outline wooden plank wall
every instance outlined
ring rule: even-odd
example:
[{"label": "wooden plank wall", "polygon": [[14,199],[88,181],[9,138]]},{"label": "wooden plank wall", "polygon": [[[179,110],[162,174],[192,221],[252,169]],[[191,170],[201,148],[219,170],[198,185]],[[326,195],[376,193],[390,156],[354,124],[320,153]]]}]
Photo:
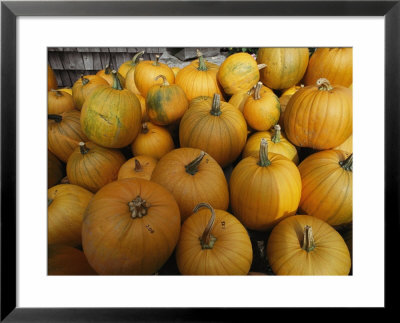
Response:
[{"label": "wooden plank wall", "polygon": [[57,79],[59,87],[71,87],[81,74],[87,75],[90,74],[95,74],[100,70],[104,69],[108,63],[113,68],[118,69],[119,66],[126,61],[131,60],[136,53],[144,50],[143,60],[154,60],[156,54],[162,54],[167,48],[136,48],[132,47],[118,48],[93,48],[95,47],[87,48],[56,48],[52,48],[48,48],[48,62],[53,70]]}]

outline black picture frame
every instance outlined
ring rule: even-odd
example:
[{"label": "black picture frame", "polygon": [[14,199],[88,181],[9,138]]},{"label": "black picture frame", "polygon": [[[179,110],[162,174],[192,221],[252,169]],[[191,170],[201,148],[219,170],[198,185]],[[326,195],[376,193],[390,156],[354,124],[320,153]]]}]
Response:
[{"label": "black picture frame", "polygon": [[264,316],[266,309],[222,308],[206,309],[180,308],[103,308],[16,308],[16,149],[16,120],[16,20],[18,16],[383,16],[385,20],[385,150],[384,158],[385,170],[385,310],[394,309],[395,297],[393,291],[398,280],[392,273],[395,267],[393,258],[398,258],[398,245],[392,237],[399,237],[399,186],[400,172],[399,147],[400,75],[400,1],[262,1],[103,1],[99,2],[53,1],[2,1],[1,6],[1,321],[8,322],[105,322],[152,321],[157,322],[174,321],[178,322],[201,321],[237,321],[243,313],[249,318],[244,321],[254,320],[259,315]]}]

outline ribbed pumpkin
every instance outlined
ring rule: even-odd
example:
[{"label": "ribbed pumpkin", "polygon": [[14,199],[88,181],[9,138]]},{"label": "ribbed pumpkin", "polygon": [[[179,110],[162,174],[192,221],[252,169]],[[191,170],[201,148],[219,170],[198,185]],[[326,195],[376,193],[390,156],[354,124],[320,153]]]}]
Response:
[{"label": "ribbed pumpkin", "polygon": [[276,124],[278,123],[280,115],[280,105],[278,97],[274,93],[274,92],[266,87],[262,86],[262,82],[258,82],[253,95],[248,98],[244,106],[243,110],[243,114],[249,126],[254,129],[260,131],[264,131],[268,130]]},{"label": "ribbed pumpkin", "polygon": [[63,91],[57,90],[50,90],[48,93],[48,102],[47,100],[48,108],[48,114],[58,114],[64,112],[69,111],[74,109],[74,103],[73,99],[71,95]]},{"label": "ribbed pumpkin", "polygon": [[81,230],[83,215],[88,204],[93,195],[91,192],[79,186],[71,184],[61,184],[54,186],[48,190],[48,244],[62,244],[74,247],[80,246],[82,242],[81,235]]},{"label": "ribbed pumpkin", "polygon": [[160,126],[155,125],[150,122],[143,122],[141,130],[131,145],[131,149],[134,156],[144,155],[153,157],[158,160],[159,159],[174,148],[174,143],[171,135],[168,130]]},{"label": "ribbed pumpkin", "polygon": [[157,163],[156,159],[152,157],[142,155],[144,156],[137,156],[130,159],[123,164],[120,169],[118,173],[118,180],[126,178],[141,178],[145,179],[150,180],[153,171]]},{"label": "ribbed pumpkin", "polygon": [[202,53],[198,52],[199,59],[181,69],[178,74],[176,78],[175,83],[181,87],[185,93],[188,100],[190,101],[195,98],[201,96],[207,96],[212,97],[215,93],[219,94],[224,101],[222,89],[218,83],[217,74],[219,67],[215,64],[207,62],[202,55]]},{"label": "ribbed pumpkin", "polygon": [[56,78],[53,69],[48,64],[48,76],[47,74],[48,91],[50,91],[52,89],[56,90],[58,87],[57,79]]},{"label": "ribbed pumpkin", "polygon": [[283,220],[273,228],[267,243],[267,256],[270,265],[275,274],[280,275],[348,275],[351,267],[351,260],[349,252],[345,242],[338,232],[325,222],[315,217],[306,215],[296,215]]},{"label": "ribbed pumpkin", "polygon": [[300,163],[299,168],[302,180],[302,194],[300,204],[300,208],[306,213],[321,219],[333,226],[349,223],[352,221],[352,166],[353,156],[343,151],[335,150],[325,150],[313,154],[309,156]]},{"label": "ribbed pumpkin", "polygon": [[49,245],[48,248],[48,275],[98,275],[90,266],[83,252],[75,248],[69,246],[61,245]]},{"label": "ribbed pumpkin", "polygon": [[126,160],[123,154],[118,150],[105,148],[90,142],[84,143],[82,141],[70,156],[67,163],[66,170],[68,178],[71,184],[75,184],[83,187],[92,192],[95,192],[108,183],[116,180],[117,178],[119,169]]},{"label": "ribbed pumpkin", "polygon": [[261,139],[259,158],[250,156],[241,160],[234,169],[231,175],[229,184],[230,190],[230,200],[233,213],[242,223],[246,228],[259,231],[265,231],[270,229],[285,217],[295,214],[299,205],[301,194],[301,180],[299,171],[294,163],[282,155],[272,153],[268,153],[267,142],[265,139]]},{"label": "ribbed pumpkin", "polygon": [[279,120],[279,123],[282,127],[284,124],[284,113],[286,109],[286,107],[290,99],[293,95],[295,93],[301,88],[305,86],[303,84],[299,86],[297,85],[295,85],[284,91],[279,98],[280,105],[281,109],[281,112]]},{"label": "ribbed pumpkin", "polygon": [[263,137],[268,143],[268,148],[269,152],[279,154],[284,156],[291,160],[296,164],[298,164],[299,160],[297,151],[296,147],[289,142],[281,131],[280,125],[274,125],[274,131],[262,132],[257,132],[253,134],[249,137],[243,150],[242,157],[243,158],[250,156],[257,158],[259,156],[260,142]]},{"label": "ribbed pumpkin", "polygon": [[72,88],[72,94],[74,102],[76,109],[81,110],[84,102],[91,92],[100,85],[108,85],[106,80],[96,75],[88,75],[84,76],[82,75],[74,84]]},{"label": "ribbed pumpkin", "polygon": [[180,86],[175,84],[169,84],[166,77],[163,75],[159,75],[154,79],[157,80],[162,77],[163,83],[159,85],[155,85],[150,88],[147,94],[146,101],[147,116],[151,122],[157,125],[168,125],[180,120],[183,115],[186,111],[189,103],[184,92]]},{"label": "ribbed pumpkin", "polygon": [[226,210],[228,207],[229,197],[227,181],[221,168],[215,160],[209,155],[198,149],[190,148],[180,148],[171,151],[160,159],[155,168],[152,175],[151,180],[167,188],[174,196],[179,206],[182,220],[183,221],[192,214],[193,209],[199,202],[205,202],[210,204],[217,209]]},{"label": "ribbed pumpkin", "polygon": [[95,89],[83,105],[81,113],[81,125],[82,129],[90,141],[107,148],[121,148],[131,144],[136,137],[140,130],[141,121],[142,115],[140,103],[136,96],[128,90],[122,88],[115,71],[113,71],[114,83],[112,87],[103,87]]},{"label": "ribbed pumpkin", "polygon": [[253,56],[247,53],[241,52],[243,53],[236,53],[227,57],[222,63],[218,71],[217,77],[219,82],[223,88],[225,93],[231,95],[242,92],[248,91],[255,85],[256,85],[260,78],[259,68],[256,61]]},{"label": "ribbed pumpkin", "polygon": [[125,61],[127,62],[122,63],[118,69],[118,73],[127,80],[126,79],[127,74],[130,70],[130,69],[135,67],[139,62],[140,57],[144,54],[144,51],[140,51],[133,56],[131,60]]},{"label": "ribbed pumpkin", "polygon": [[245,275],[249,272],[253,257],[251,242],[248,233],[241,223],[232,215],[226,211],[215,209],[206,203],[200,203],[194,208],[194,212],[182,225],[180,237],[176,250],[176,258],[178,267],[181,274],[186,275]]},{"label": "ribbed pumpkin", "polygon": [[192,100],[189,108],[184,115],[181,120],[179,128],[179,138],[181,147],[188,147],[197,148],[203,150],[209,154],[223,167],[235,161],[240,154],[246,142],[247,136],[247,127],[246,122],[241,112],[236,108],[230,104],[225,102],[220,102],[220,95],[215,94],[213,98],[209,97],[200,97]]},{"label": "ribbed pumpkin", "polygon": [[340,86],[332,87],[327,79],[319,79],[316,85],[312,86],[308,86],[300,89],[292,96],[286,108],[284,118],[284,128],[288,139],[295,145],[301,147],[309,147],[317,150],[330,149],[339,145],[345,141],[352,133],[352,93],[350,89]]},{"label": "ribbed pumpkin", "polygon": [[161,186],[153,182],[142,179],[133,178],[115,181],[103,187],[92,199],[87,208],[82,227],[83,250],[90,264],[100,275],[148,275],[153,274],[159,270],[171,255],[179,239],[181,221],[178,206],[171,193]]},{"label": "ribbed pumpkin", "polygon": [[303,81],[306,85],[313,85],[319,78],[327,78],[333,86],[338,85],[348,87],[352,84],[353,66],[353,52],[352,48],[317,48],[310,59],[309,65],[305,74]]},{"label": "ribbed pumpkin", "polygon": [[49,150],[48,151],[48,188],[52,187],[60,182],[60,181],[65,175],[65,168],[64,166],[58,158]]},{"label": "ribbed pumpkin", "polygon": [[350,154],[353,153],[353,135],[351,134],[343,143],[339,145],[332,149],[337,150],[342,150]]},{"label": "ribbed pumpkin", "polygon": [[[102,78],[107,81],[107,83],[111,86],[113,86],[114,82],[113,74],[112,73],[113,69],[108,65],[103,70],[99,70],[96,74],[98,76]],[[122,87],[125,87],[125,79],[122,75],[117,72],[116,71],[116,76],[117,76]]]},{"label": "ribbed pumpkin", "polygon": [[266,67],[260,70],[260,78],[264,85],[272,89],[287,89],[298,83],[302,78],[306,71],[309,59],[309,53],[308,48],[259,48],[257,55],[257,62],[260,64],[266,64]]},{"label": "ribbed pumpkin", "polygon": [[48,149],[62,161],[66,163],[69,157],[81,141],[87,141],[88,139],[81,129],[80,120],[80,111],[72,110],[73,111],[68,111],[58,115],[48,115]]},{"label": "ribbed pumpkin", "polygon": [[135,71],[137,64],[139,64],[140,60],[141,60],[140,56],[144,55],[144,51],[143,51],[136,54],[129,65],[121,65],[120,69],[122,68],[124,71],[126,67],[122,67],[124,66],[129,66],[129,70],[126,70],[125,78],[125,88],[131,91],[135,94],[140,96],[140,93],[136,86],[135,79]]},{"label": "ribbed pumpkin", "polygon": [[175,77],[174,73],[171,68],[167,65],[163,63],[159,62],[159,55],[156,55],[156,61],[142,61],[137,64],[135,68],[135,73],[134,78],[136,86],[142,96],[146,98],[147,93],[152,86],[163,83],[162,79],[154,80],[159,75],[163,75],[167,78],[168,83],[173,84],[175,83]]}]

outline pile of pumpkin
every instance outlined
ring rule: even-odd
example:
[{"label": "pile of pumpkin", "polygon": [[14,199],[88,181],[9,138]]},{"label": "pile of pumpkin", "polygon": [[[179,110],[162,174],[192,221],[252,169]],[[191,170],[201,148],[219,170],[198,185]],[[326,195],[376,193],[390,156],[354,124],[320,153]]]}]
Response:
[{"label": "pile of pumpkin", "polygon": [[48,66],[48,216],[49,274],[151,275],[157,273],[172,258],[181,275],[248,275],[252,267],[254,248],[249,233],[255,232],[267,237],[265,257],[275,275],[349,275],[351,268],[351,236],[345,237],[337,231],[352,224],[352,48],[319,48],[312,52],[307,48],[259,48],[256,56],[241,52],[230,55],[219,65],[210,63],[198,51],[198,58],[182,69],[170,67],[159,61],[142,60],[143,51],[114,71],[108,66],[94,75],[81,76],[70,89],[59,89],[53,71]]}]

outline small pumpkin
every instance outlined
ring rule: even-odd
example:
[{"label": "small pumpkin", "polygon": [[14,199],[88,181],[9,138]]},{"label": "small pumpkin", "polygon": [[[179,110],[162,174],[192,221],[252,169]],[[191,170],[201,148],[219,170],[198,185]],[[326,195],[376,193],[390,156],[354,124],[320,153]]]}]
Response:
[{"label": "small pumpkin", "polygon": [[253,88],[248,91],[236,93],[237,94],[232,95],[228,102],[230,104],[236,107],[243,113],[244,107],[247,100],[252,95],[254,91],[252,90],[255,88]]},{"label": "small pumpkin", "polygon": [[[98,76],[102,78],[107,81],[107,83],[111,86],[113,86],[114,82],[114,79],[112,73],[113,69],[108,65],[103,70],[99,70],[96,74]],[[122,87],[125,87],[125,79],[122,75],[117,72],[116,71],[116,75]]]},{"label": "small pumpkin", "polygon": [[261,82],[258,82],[254,91],[253,96],[249,96],[244,106],[243,110],[243,114],[249,126],[254,129],[260,131],[266,131],[278,123],[280,115],[280,103],[278,97],[274,93],[274,92],[266,87],[263,87]]},{"label": "small pumpkin", "polygon": [[242,159],[233,170],[229,181],[231,207],[235,216],[239,219],[246,228],[258,231],[265,231],[270,229],[280,221],[285,218],[296,213],[301,197],[301,180],[299,171],[294,163],[282,155],[272,153],[268,153],[268,145],[265,138],[261,139],[259,158],[251,156]]},{"label": "small pumpkin", "polygon": [[67,176],[71,184],[76,184],[92,192],[97,192],[102,187],[108,183],[116,180],[117,178],[119,169],[126,160],[123,154],[118,150],[105,148],[97,145],[91,142],[80,142],[79,145],[69,157],[66,167]]},{"label": "small pumpkin", "polygon": [[279,125],[275,125],[273,134],[271,131],[257,132],[251,135],[248,139],[242,153],[242,158],[245,158],[249,156],[258,157],[259,155],[260,141],[263,137],[267,142],[269,151],[272,153],[280,154],[286,157],[297,165],[299,161],[299,159],[296,147],[288,141],[283,133],[281,133],[281,129]]},{"label": "small pumpkin", "polygon": [[298,83],[302,78],[306,71],[309,59],[309,52],[308,48],[259,48],[257,55],[257,64],[266,64],[266,67],[260,70],[260,78],[263,84],[272,89],[287,89]]},{"label": "small pumpkin", "polygon": [[82,129],[90,141],[107,148],[121,148],[131,144],[136,137],[140,130],[141,121],[142,115],[140,103],[136,96],[128,90],[122,88],[115,71],[113,71],[114,83],[112,87],[100,87],[94,90],[90,96],[85,102],[82,108],[80,121]]},{"label": "small pumpkin", "polygon": [[352,169],[353,155],[339,150],[325,150],[313,154],[309,156],[300,163],[299,168],[302,180],[302,194],[300,204],[301,210],[310,215],[320,218],[332,226],[336,226],[352,222]]},{"label": "small pumpkin", "polygon": [[327,79],[319,79],[315,86],[307,86],[298,90],[289,101],[285,111],[284,120],[284,126],[287,137],[294,145],[301,147],[306,147],[318,150],[330,149],[339,145],[345,141],[352,133],[352,93],[350,89],[340,86],[333,87]]},{"label": "small pumpkin", "polygon": [[59,183],[61,180],[65,175],[65,168],[64,166],[58,158],[49,150],[48,151],[48,188],[52,187]]},{"label": "small pumpkin", "polygon": [[47,100],[48,108],[48,113],[51,114],[58,114],[64,112],[69,111],[74,109],[74,102],[72,96],[72,95],[60,90],[50,90],[48,93],[48,102]]},{"label": "small pumpkin", "polygon": [[47,65],[48,69],[47,81],[48,85],[48,91],[50,91],[52,89],[56,90],[58,87],[58,83],[53,70],[50,66],[49,64]]},{"label": "small pumpkin", "polygon": [[181,120],[179,128],[179,139],[181,147],[190,147],[200,149],[210,154],[223,168],[234,161],[240,154],[246,142],[247,136],[247,124],[242,114],[237,108],[226,102],[220,102],[220,94],[215,94],[213,98],[209,97],[199,97],[191,101],[189,109],[185,113]]},{"label": "small pumpkin", "polygon": [[151,275],[158,271],[171,255],[179,239],[181,221],[178,206],[172,194],[160,185],[151,181],[135,178],[128,178],[110,183],[96,193],[87,207],[82,227],[82,247],[90,265],[101,275]]},{"label": "small pumpkin", "polygon": [[94,193],[92,193],[82,187],[71,184],[60,184],[48,189],[48,244],[61,244],[75,247],[80,246],[82,242],[81,235],[81,230],[83,215],[88,204]]},{"label": "small pumpkin", "polygon": [[154,79],[157,80],[162,77],[163,83],[159,85],[155,85],[150,88],[147,94],[146,101],[147,116],[151,122],[157,125],[168,125],[180,120],[183,115],[188,108],[189,103],[183,90],[177,84],[169,84],[166,77],[163,75],[159,75]]},{"label": "small pumpkin", "polygon": [[156,55],[155,61],[142,61],[137,64],[135,68],[135,73],[134,78],[136,86],[142,96],[146,98],[148,92],[151,87],[157,84],[161,84],[164,82],[160,79],[156,80],[154,79],[159,75],[163,75],[167,78],[168,83],[173,84],[175,83],[175,77],[173,72],[171,68],[167,65],[163,63],[159,62],[159,55]]},{"label": "small pumpkin", "polygon": [[134,78],[136,65],[139,64],[141,58],[140,58],[144,53],[144,51],[141,51],[134,56],[130,64],[126,65],[121,65],[120,70],[122,69],[124,72],[126,67],[122,67],[125,66],[129,66],[129,70],[126,70],[125,79],[125,88],[129,90],[135,94],[136,95],[140,95],[140,93],[136,86],[135,80]]},{"label": "small pumpkin", "polygon": [[160,126],[155,125],[150,122],[143,122],[141,130],[131,145],[131,149],[134,156],[138,156],[143,155],[152,157],[158,160],[163,156],[170,151],[174,149],[174,143],[171,135],[168,130]]},{"label": "small pumpkin", "polygon": [[89,264],[83,252],[73,247],[62,245],[49,245],[48,248],[48,275],[98,275]]},{"label": "small pumpkin", "polygon": [[309,64],[303,80],[306,85],[312,85],[316,83],[319,78],[327,78],[333,86],[340,85],[346,87],[352,86],[353,66],[353,51],[351,47],[349,48],[317,48],[310,58]]},{"label": "small pumpkin", "polygon": [[118,69],[118,73],[124,78],[126,79],[127,74],[130,70],[130,69],[135,67],[138,63],[140,58],[144,53],[144,51],[140,51],[133,56],[131,60],[125,61],[127,62],[122,63]]},{"label": "small pumpkin", "polygon": [[153,171],[157,163],[157,161],[154,157],[144,156],[137,156],[130,159],[123,164],[120,169],[118,173],[118,179],[131,178],[141,178],[145,179],[150,180]]},{"label": "small pumpkin", "polygon": [[[193,210],[194,213],[183,223],[181,230],[180,238],[176,248],[176,255],[177,265],[181,274],[186,275],[245,275],[249,272],[252,262],[253,255],[251,242],[248,233],[241,223],[231,214],[223,210],[215,209],[207,203],[199,203]],[[211,218],[209,214],[211,211]]]},{"label": "small pumpkin", "polygon": [[91,92],[100,85],[107,86],[108,84],[106,80],[96,75],[88,75],[84,76],[82,75],[74,84],[72,88],[72,94],[74,102],[76,109],[81,110],[84,102]]},{"label": "small pumpkin", "polygon": [[279,120],[279,124],[282,125],[284,124],[284,113],[286,109],[286,107],[290,99],[293,95],[295,93],[301,88],[305,86],[302,83],[300,86],[296,85],[293,86],[283,92],[279,98],[280,105],[281,109],[281,112]]},{"label": "small pumpkin", "polygon": [[209,155],[199,149],[189,148],[180,148],[171,151],[161,158],[157,164],[152,174],[151,180],[165,187],[171,192],[178,203],[182,220],[183,221],[191,215],[194,207],[201,202],[205,202],[210,204],[217,209],[227,210],[229,202],[229,197],[227,181],[221,168],[215,160]]},{"label": "small pumpkin", "polygon": [[350,154],[353,153],[353,135],[351,134],[344,142],[332,149],[337,150],[342,150]]},{"label": "small pumpkin", "polygon": [[80,121],[80,111],[74,110],[58,114],[52,114],[48,115],[48,149],[62,161],[66,163],[69,157],[80,142],[88,140],[81,128]]},{"label": "small pumpkin", "polygon": [[307,215],[296,215],[283,220],[274,227],[269,237],[267,244],[267,255],[269,263],[273,271],[277,275],[348,275],[351,267],[351,261],[350,254],[345,242],[338,232],[328,224],[321,220],[315,217]]}]

